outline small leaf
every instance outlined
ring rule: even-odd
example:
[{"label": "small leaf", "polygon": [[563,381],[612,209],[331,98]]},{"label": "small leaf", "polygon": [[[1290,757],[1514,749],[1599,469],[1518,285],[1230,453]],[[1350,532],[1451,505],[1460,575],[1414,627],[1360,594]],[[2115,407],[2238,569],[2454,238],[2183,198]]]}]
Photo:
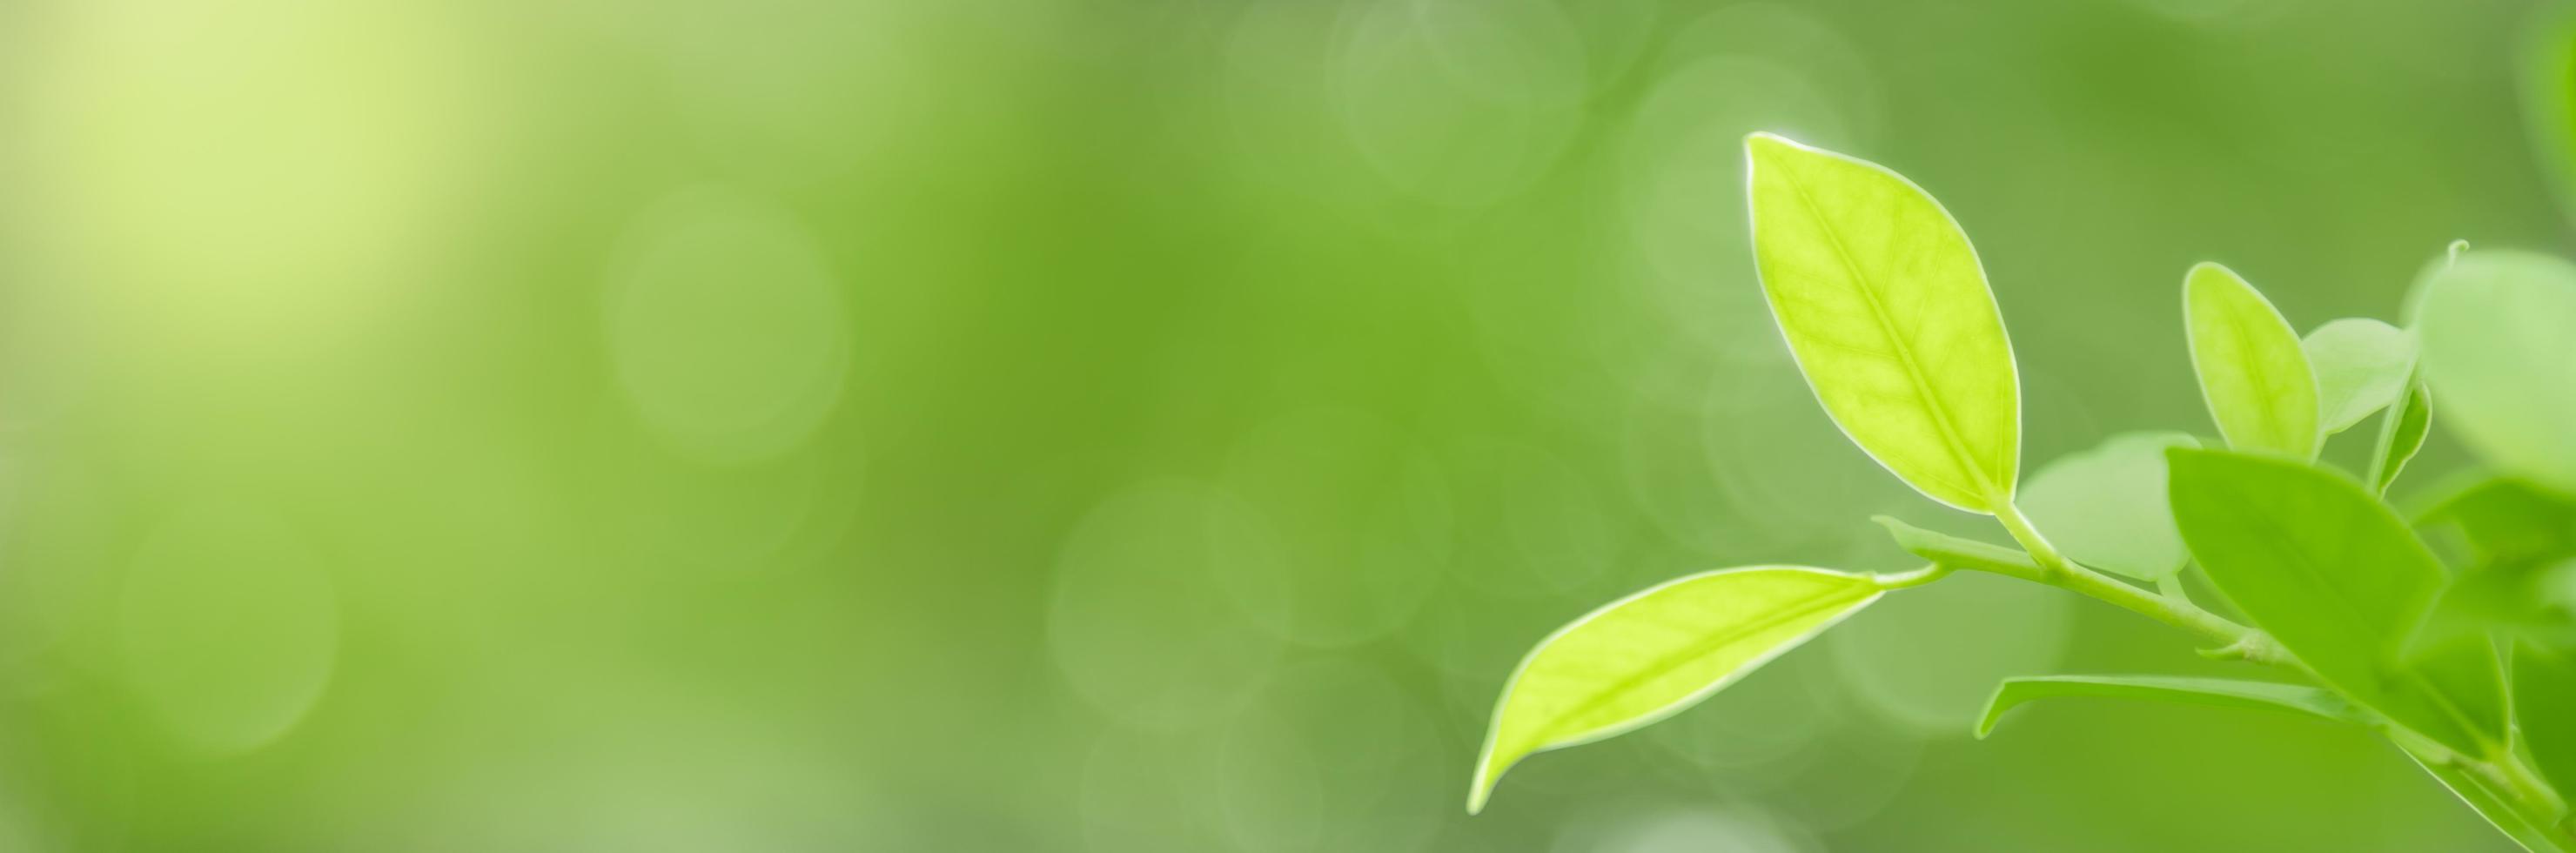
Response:
[{"label": "small leaf", "polygon": [[2515,646],[2513,657],[2513,690],[2516,718],[2537,769],[2560,791],[2576,791],[2576,647],[2550,647],[2527,642]]},{"label": "small leaf", "polygon": [[1989,514],[2012,499],[2019,457],[2018,380],[2008,339],[1978,259],[1956,221],[1922,189],[1884,167],[1765,134],[1747,137],[1748,178],[1757,266],[1772,312],[1811,388],[1837,425],[1871,457],[1928,498],[1962,509]]},{"label": "small leaf", "polygon": [[2428,435],[2432,416],[2429,390],[2420,380],[2410,384],[2408,393],[2384,424],[2374,454],[2371,469],[2371,479],[2377,492],[2384,494],[2405,467],[2421,449]]},{"label": "small leaf", "polygon": [[1533,753],[1602,739],[1661,720],[1703,699],[1876,600],[1887,588],[1871,576],[1791,566],[1756,566],[1703,573],[1668,582],[1603,607],[1558,630],[1532,650],[1506,684],[1480,756],[1468,803],[1471,814],[1481,810],[1497,779],[1516,762]]},{"label": "small leaf", "polygon": [[2480,659],[2466,646],[2450,647],[2427,661],[2402,661],[2400,651],[2444,585],[2446,572],[2394,511],[2353,481],[2330,471],[2273,457],[2180,449],[2169,451],[2171,500],[2178,528],[2211,581],[2248,616],[2343,695],[2455,749],[2477,755],[2502,737],[2501,679],[2491,649]]},{"label": "small leaf", "polygon": [[2178,433],[2135,433],[2114,436],[2095,449],[2063,457],[2041,468],[2024,489],[2019,504],[2040,531],[2064,553],[2082,564],[2150,582],[2174,574],[2188,561],[2188,553],[2173,522],[2167,498],[2165,449],[2199,446],[2190,435]]},{"label": "small leaf", "polygon": [[2311,332],[2300,344],[2314,372],[2319,396],[2321,428],[2326,435],[2343,431],[2396,400],[2406,390],[2415,365],[2417,347],[2410,333],[2374,319],[2350,318],[2332,321]]},{"label": "small leaf", "polygon": [[2088,696],[2145,699],[2185,704],[2277,710],[2305,713],[2331,720],[2358,723],[2365,720],[2348,702],[2326,691],[2302,685],[2242,680],[2185,677],[2064,675],[2015,678],[2004,681],[1990,701],[1975,733],[1980,740],[1989,735],[2000,718],[2011,708],[2036,699],[2069,696]]},{"label": "small leaf", "polygon": [[2445,423],[2491,464],[2560,490],[2576,491],[2576,441],[2567,440],[2576,419],[2576,320],[2576,266],[2552,257],[2512,251],[2481,251],[2463,255],[2445,270],[2436,268],[2418,285],[2413,300],[2426,380],[2443,396]]},{"label": "small leaf", "polygon": [[2194,368],[2212,417],[2231,448],[2281,454],[2305,460],[2315,459],[2319,443],[2317,382],[2294,330],[2260,293],[2228,268],[2211,262],[2193,266],[2184,283],[2187,335]]}]

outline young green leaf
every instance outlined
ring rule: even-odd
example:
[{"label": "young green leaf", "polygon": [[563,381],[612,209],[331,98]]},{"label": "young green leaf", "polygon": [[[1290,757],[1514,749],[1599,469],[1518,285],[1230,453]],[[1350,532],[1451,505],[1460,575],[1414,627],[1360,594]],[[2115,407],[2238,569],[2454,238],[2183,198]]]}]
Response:
[{"label": "young green leaf", "polygon": [[2206,403],[2221,434],[2233,449],[2282,454],[2304,460],[2315,459],[2320,439],[2317,381],[2294,329],[2257,290],[2224,266],[2205,262],[2190,269],[2184,284],[2187,335],[2191,357]]},{"label": "young green leaf", "polygon": [[2004,681],[1993,696],[1975,732],[1980,740],[1988,736],[2003,715],[2015,706],[2037,699],[2070,696],[2090,696],[2155,700],[2175,703],[2276,710],[2304,713],[2335,721],[2359,723],[2365,719],[2349,703],[2327,691],[2302,685],[2242,680],[2185,677],[2064,675],[2014,678]]},{"label": "young green leaf", "polygon": [[2197,441],[2182,433],[2134,433],[2113,436],[2094,449],[2065,456],[2042,467],[2031,479],[2018,503],[2033,523],[2068,556],[2084,564],[2140,580],[2151,581],[2174,574],[2188,561],[2188,554],[2173,523],[2167,499],[2165,450],[2172,447],[2198,447]]},{"label": "young green leaf", "polygon": [[2393,511],[2357,483],[2330,471],[2277,457],[2178,449],[2169,451],[2171,502],[2179,530],[2211,581],[2248,616],[2338,692],[2444,744],[2475,755],[2502,738],[2501,680],[2490,648],[2482,660],[2453,646],[2430,660],[2402,662],[2400,652],[2447,578],[2438,561]]},{"label": "young green leaf", "polygon": [[2552,257],[2512,251],[2481,251],[2463,255],[2445,269],[2436,269],[2420,284],[2413,300],[2425,377],[2442,391],[2445,423],[2492,464],[2561,490],[2576,491],[2576,442],[2567,438],[2576,425],[2576,334],[2576,266]]},{"label": "young green leaf", "polygon": [[2513,657],[2513,688],[2515,716],[2537,769],[2561,791],[2576,791],[2576,647],[2547,647],[2527,642],[2515,646]]},{"label": "young green leaf", "polygon": [[1715,571],[1678,579],[1609,604],[1556,631],[1530,652],[1507,682],[1487,735],[1469,797],[1469,812],[1480,811],[1496,782],[1512,765],[1532,753],[1598,740],[1652,723],[1694,704],[1876,600],[1888,587],[1872,576],[1790,566],[1758,566]]},{"label": "young green leaf", "polygon": [[2322,431],[2327,434],[2341,432],[2398,399],[2405,392],[2414,369],[2417,349],[2412,334],[2375,319],[2345,318],[2322,325],[2301,341],[2302,349],[2316,376]]},{"label": "young green leaf", "polygon": [[1989,514],[2012,499],[2019,457],[2018,380],[2008,339],[1977,256],[1959,226],[1933,198],[1904,178],[1878,165],[1762,133],[1747,137],[1748,185],[1758,274],[1774,316],[1812,390],[1839,427],[1872,458],[1929,498],[1962,509]]},{"label": "young green leaf", "polygon": [[2429,433],[2432,415],[2429,388],[2419,380],[2411,383],[2407,394],[2385,418],[2372,458],[2369,478],[2376,491],[2384,494],[2407,465],[2422,447]]}]

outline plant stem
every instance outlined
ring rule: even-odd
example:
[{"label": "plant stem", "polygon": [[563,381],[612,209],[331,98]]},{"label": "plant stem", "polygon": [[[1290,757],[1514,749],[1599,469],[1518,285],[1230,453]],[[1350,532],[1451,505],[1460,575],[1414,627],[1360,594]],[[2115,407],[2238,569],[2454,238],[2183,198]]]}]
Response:
[{"label": "plant stem", "polygon": [[2297,663],[2260,632],[2201,609],[2186,600],[2162,596],[2112,578],[2069,560],[2039,533],[2017,507],[2007,502],[1997,510],[1996,517],[2032,557],[2039,571],[2023,579],[2067,589],[2146,616],[2215,641],[2232,656],[2241,656],[2247,660],[2296,667]]},{"label": "plant stem", "polygon": [[[2199,608],[2180,593],[2179,581],[2161,584],[2163,595],[2112,578],[2071,560],[2053,546],[2015,506],[2006,501],[1994,515],[2031,558],[2027,561],[1990,558],[1961,560],[1955,567],[2010,576],[2071,590],[2217,641],[2221,647],[2205,654],[2284,666],[2316,682],[2317,676],[2264,633]],[[2569,815],[2567,802],[2508,747],[2482,761],[2456,752],[2384,719],[2376,727],[2508,835],[2535,850],[2576,852],[2576,815]],[[1940,576],[1927,570],[1905,574],[1908,582],[1927,582]]]}]

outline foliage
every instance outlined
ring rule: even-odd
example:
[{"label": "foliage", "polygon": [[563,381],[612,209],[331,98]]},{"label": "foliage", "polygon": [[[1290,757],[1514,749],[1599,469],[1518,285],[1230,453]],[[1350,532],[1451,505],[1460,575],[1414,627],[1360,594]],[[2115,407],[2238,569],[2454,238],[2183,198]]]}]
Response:
[{"label": "foliage", "polygon": [[[1926,191],[1887,168],[1764,133],[1746,139],[1756,266],[1773,315],[1809,386],[1839,429],[1896,477],[1935,501],[1996,518],[2018,549],[1881,520],[1901,547],[1931,562],[1918,572],[1878,576],[1772,565],[1714,571],[1648,589],[1589,615],[1540,642],[1506,685],[1471,789],[1470,811],[1481,809],[1502,774],[1529,754],[1610,737],[1681,711],[1883,596],[1967,570],[2004,575],[2092,596],[2197,635],[2209,655],[2272,668],[2275,680],[2184,678],[2154,675],[2048,675],[2006,680],[1975,727],[1980,738],[2012,707],[2040,697],[2093,696],[2292,711],[2377,731],[2518,842],[2534,850],[2576,851],[2562,787],[2576,775],[2576,630],[2569,631],[2576,545],[2576,444],[2564,437],[2576,403],[2576,264],[2514,252],[2453,253],[2418,279],[2406,328],[2360,317],[2324,323],[2304,338],[2248,280],[2215,262],[2192,266],[2181,284],[2187,351],[2223,447],[2205,447],[2184,433],[2125,434],[2041,467],[2026,487],[2018,481],[2021,391],[2011,346],[1981,263],[1960,227]],[[2498,470],[2409,519],[2381,497],[2430,432],[2435,388],[2451,422]],[[2321,447],[2379,413],[2365,472],[2345,472],[2320,459]],[[2178,578],[2193,565],[2250,625],[2202,609]],[[2447,566],[2427,535],[2459,539]]]}]

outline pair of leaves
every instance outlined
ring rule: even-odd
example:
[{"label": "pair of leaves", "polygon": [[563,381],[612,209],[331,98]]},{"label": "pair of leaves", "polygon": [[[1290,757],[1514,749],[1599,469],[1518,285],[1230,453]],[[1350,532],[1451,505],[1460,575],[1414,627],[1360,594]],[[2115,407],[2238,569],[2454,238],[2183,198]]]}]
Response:
[{"label": "pair of leaves", "polygon": [[[1960,509],[1989,514],[2011,505],[2018,475],[2020,415],[2018,378],[2001,318],[1976,255],[1956,222],[1923,190],[1883,167],[1762,133],[1745,140],[1757,267],[1772,313],[1810,386],[1835,423],[1871,457],[1925,496]],[[1644,591],[1577,620],[1539,643],[1511,677],[1496,710],[1471,788],[1469,809],[1479,811],[1502,773],[1531,753],[1615,735],[1680,711],[1906,582],[1808,568],[1764,566],[1697,575]]]},{"label": "pair of leaves", "polygon": [[2422,437],[2423,400],[2409,399],[2418,348],[2412,333],[2375,320],[2351,318],[2328,322],[2303,339],[2261,293],[2224,265],[2205,263],[2192,268],[2185,280],[2186,327],[2192,359],[2208,408],[2230,448],[2271,453],[2304,460],[2315,460],[2325,437],[2349,428],[2369,415],[2402,401],[2415,408],[2415,437],[2382,451],[2411,457]]}]

